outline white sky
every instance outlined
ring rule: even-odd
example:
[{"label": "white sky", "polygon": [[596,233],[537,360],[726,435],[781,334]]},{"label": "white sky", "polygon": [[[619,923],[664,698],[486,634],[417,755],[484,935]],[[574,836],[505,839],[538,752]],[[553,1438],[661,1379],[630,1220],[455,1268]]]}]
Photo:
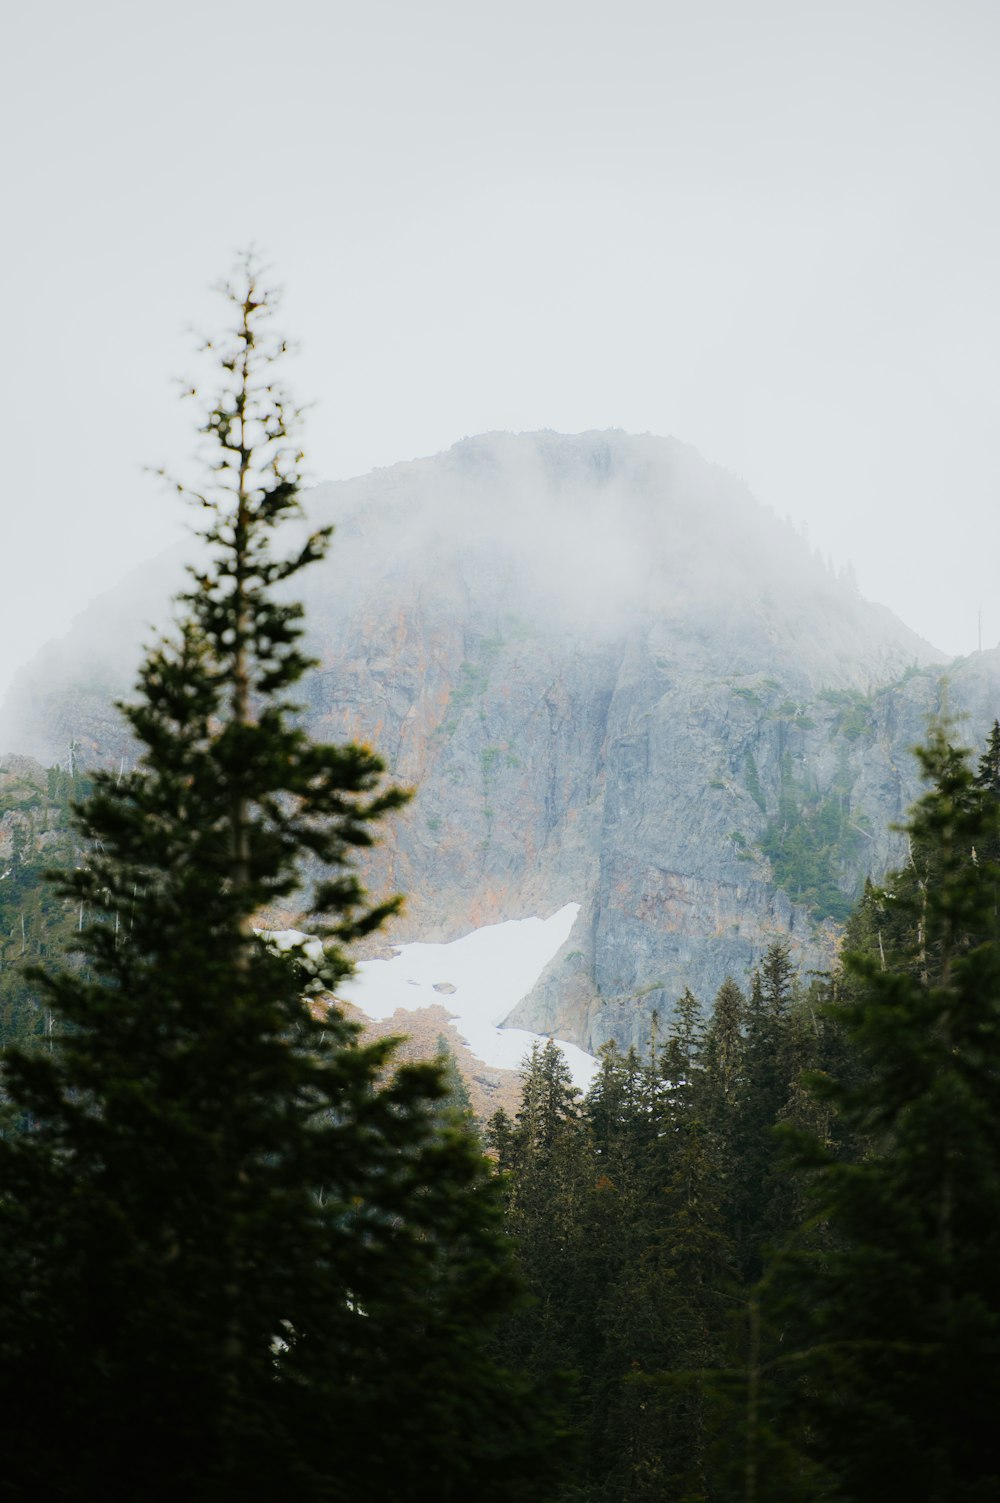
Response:
[{"label": "white sky", "polygon": [[286,284],[285,324],[304,346],[294,379],[299,396],[317,400],[307,444],[315,478],[337,478],[444,448],[465,434],[491,429],[620,427],[674,434],[745,478],[760,499],[799,521],[838,564],[852,558],[861,587],[950,652],[974,650],[981,602],[984,646],[1000,638],[1000,380],[1000,3],[992,0],[356,0],[156,0],[56,0],[5,7],[0,72],[5,291],[0,400],[4,461],[0,681],[127,567],[177,535],[182,516],[140,466],[181,461],[191,446],[188,414],[170,382],[190,368],[186,326],[212,327],[217,313],[206,289],[253,240]]}]

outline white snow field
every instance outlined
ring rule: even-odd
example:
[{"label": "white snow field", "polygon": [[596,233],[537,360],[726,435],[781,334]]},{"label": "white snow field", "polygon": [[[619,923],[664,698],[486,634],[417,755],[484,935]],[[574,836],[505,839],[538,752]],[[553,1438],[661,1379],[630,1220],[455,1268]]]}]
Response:
[{"label": "white snow field", "polygon": [[[503,1021],[527,993],[568,938],[581,906],[571,902],[547,919],[534,917],[482,927],[448,944],[413,943],[402,946],[392,959],[358,963],[355,976],[338,988],[338,994],[375,1020],[388,1018],[398,1009],[413,1011],[436,1004],[453,1013],[455,1029],[473,1053],[488,1066],[518,1070],[535,1042],[545,1043],[545,1036],[503,1026]],[[574,1083],[585,1091],[599,1067],[594,1057],[571,1043],[555,1040],[572,1072]]]}]

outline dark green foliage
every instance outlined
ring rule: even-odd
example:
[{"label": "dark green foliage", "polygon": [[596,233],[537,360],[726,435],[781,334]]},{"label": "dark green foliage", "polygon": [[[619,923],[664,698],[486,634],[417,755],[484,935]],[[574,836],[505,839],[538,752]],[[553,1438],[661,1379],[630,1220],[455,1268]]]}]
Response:
[{"label": "dark green foliage", "polygon": [[844,871],[849,868],[865,835],[852,818],[848,793],[836,791],[823,795],[802,785],[793,775],[788,756],[782,762],[781,785],[778,812],[769,822],[760,846],[770,861],[775,882],[796,902],[805,906],[814,918],[842,922],[849,916],[857,893],[843,890]]},{"label": "dark green foliage", "polygon": [[[320,997],[351,970],[345,945],[376,927],[396,903],[369,906],[351,860],[373,840],[373,824],[406,796],[381,782],[382,764],[364,747],[314,745],[299,727],[288,694],[304,671],[299,610],[279,587],[325,551],[326,534],[307,536],[287,558],[271,551],[274,528],[297,515],[298,450],[273,366],[283,347],[268,337],[268,304],[250,269],[231,295],[237,326],[217,351],[222,383],[203,424],[215,457],[200,504],[211,557],[182,599],[179,633],[150,652],[126,715],[142,753],[133,773],[99,774],[79,816],[91,843],[84,864],[63,876],[58,891],[84,912],[79,963],[35,972],[34,983],[56,1023],[51,1050],[8,1053],[4,1082],[15,1111],[32,1129],[0,1141],[0,1399],[5,1425],[3,1492],[8,1499],[298,1500],[523,1499],[547,1490],[552,1441],[543,1406],[487,1359],[487,1323],[510,1304],[515,1283],[503,1252],[498,1189],[467,1133],[440,1110],[447,1085],[436,1063],[391,1069],[391,1042],[362,1047],[354,1027]],[[315,896],[315,930],[325,936],[322,959],[302,943],[283,953],[255,933],[258,913],[296,891],[303,857],[326,869]]]},{"label": "dark green foliage", "polygon": [[586,1302],[576,1274],[583,1231],[580,1214],[584,1183],[584,1139],[577,1097],[564,1057],[551,1040],[544,1046],[535,1045],[527,1065],[521,1106],[513,1123],[502,1113],[491,1119],[488,1138],[496,1152],[500,1168],[508,1172],[507,1226],[517,1241],[519,1267],[534,1304],[530,1312],[516,1311],[502,1328],[500,1349],[506,1359],[532,1372],[542,1373],[574,1366],[583,1332],[579,1322],[586,1319]]},{"label": "dark green foliage", "polygon": [[980,758],[975,780],[977,786],[989,791],[996,797],[1000,797],[1000,721],[994,720],[984,751]]},{"label": "dark green foliage", "polygon": [[444,1087],[444,1106],[446,1111],[455,1115],[472,1129],[474,1119],[471,1099],[468,1089],[460,1071],[453,1049],[444,1035],[439,1033],[437,1044],[437,1059],[440,1066],[442,1082]]},{"label": "dark green foliage", "polygon": [[848,741],[854,741],[862,737],[869,738],[873,731],[872,700],[855,690],[824,690],[819,693],[818,698],[837,708],[837,713],[833,723],[833,730]]},{"label": "dark green foliage", "polygon": [[[907,824],[911,863],[889,881],[881,906],[893,929],[891,951],[856,953],[846,961],[855,984],[835,1012],[863,1067],[824,1091],[842,1123],[869,1147],[862,1161],[853,1163],[812,1133],[798,1135],[799,1154],[812,1170],[812,1214],[829,1230],[825,1247],[792,1248],[771,1275],[771,1303],[783,1323],[794,1330],[805,1378],[776,1410],[790,1429],[799,1424],[806,1450],[836,1479],[829,1496],[855,1503],[890,1503],[918,1498],[933,1503],[973,1503],[1000,1495],[1000,1474],[995,1437],[996,1375],[1000,1358],[1000,937],[996,917],[997,871],[983,856],[998,834],[998,807],[988,777],[976,776],[938,725],[919,754],[929,787]],[[873,927],[871,893],[859,918],[858,935]]]},{"label": "dark green foliage", "polygon": [[79,904],[58,895],[44,875],[55,865],[74,866],[85,840],[72,827],[71,802],[87,793],[88,782],[77,772],[70,774],[58,767],[45,770],[21,758],[0,769],[0,818],[9,836],[10,856],[0,860],[0,1050],[15,1045],[25,1048],[37,1047],[46,1034],[51,1017],[29,972],[33,965],[64,950],[82,919]]},{"label": "dark green foliage", "polygon": [[[546,1078],[540,1050],[531,1063],[523,1111],[516,1123],[498,1114],[492,1138],[511,1185],[508,1223],[537,1303],[517,1316],[517,1345],[504,1354],[535,1372],[550,1364],[576,1374],[576,1417],[585,1441],[577,1472],[564,1497],[602,1503],[734,1503],[745,1496],[749,1460],[762,1480],[758,1498],[800,1501],[804,1465],[798,1447],[768,1421],[776,1341],[753,1291],[769,1246],[782,1244],[803,1219],[803,1176],[788,1170],[775,1129],[785,1123],[829,1133],[829,1111],[802,1091],[800,1071],[827,1066],[832,1030],[815,1009],[818,984],[804,990],[793,972],[786,945],[774,944],[765,955],[748,1000],[731,980],[722,986],[707,1022],[690,991],[679,1000],[670,1033],[643,1058],[605,1045],[598,1074],[579,1112]],[[545,1172],[525,1154],[527,1121],[547,1121]],[[748,1390],[758,1393],[753,1419],[748,1412]]]},{"label": "dark green foliage", "polygon": [[[1000,801],[1000,722],[995,720],[990,731],[986,747],[979,761],[975,782],[993,801]],[[1000,836],[994,833],[982,835],[976,853],[981,861],[1000,867]],[[1000,912],[1000,892],[998,892],[994,909]]]},{"label": "dark green foliage", "polygon": [[605,1046],[597,1077],[580,1110],[574,1103],[555,1049],[536,1050],[529,1065],[523,1108],[514,1123],[498,1113],[491,1127],[493,1142],[509,1179],[509,1223],[534,1303],[506,1326],[505,1356],[533,1371],[564,1368],[576,1373],[575,1413],[585,1442],[569,1497],[619,1503],[708,1499],[719,1408],[703,1373],[728,1359],[735,1288],[720,1185],[725,1179],[710,1057],[717,1062],[725,1053],[723,1024],[712,1045],[696,999],[687,992],[678,1004],[676,1023],[661,1049],[652,1045],[646,1058]]},{"label": "dark green foliage", "polygon": [[732,978],[727,978],[717,993],[705,1039],[704,1060],[708,1084],[708,1094],[717,1127],[721,1129],[739,1097],[744,1078],[744,1033],[746,1017],[746,999]]},{"label": "dark green foliage", "polygon": [[[577,1418],[587,1444],[564,1499],[592,1503],[984,1503],[1000,1495],[994,1433],[1000,1334],[1000,870],[991,852],[1000,849],[1000,725],[995,727],[976,775],[939,727],[920,754],[931,788],[907,824],[907,863],[879,889],[868,882],[846,926],[847,962],[834,975],[801,982],[782,942],[767,949],[746,997],[731,980],[722,986],[706,1024],[689,992],[680,999],[672,1032],[643,1059],[607,1046],[581,1114],[561,1112],[574,1172],[549,1159],[546,1195],[521,1199],[517,1242],[559,1251],[533,1273],[539,1305],[520,1317],[518,1359],[531,1366],[544,1348],[577,1374]],[[517,1204],[521,1172],[510,1121],[496,1132]],[[558,1347],[538,1310],[562,1310]]]},{"label": "dark green foliage", "polygon": [[766,813],[766,803],[760,783],[758,771],[755,760],[751,753],[747,753],[745,764],[745,780],[748,791],[762,813]]},{"label": "dark green foliage", "polygon": [[[753,975],[749,998],[743,1011],[745,1034],[731,1045],[730,1073],[739,1071],[729,1088],[729,1099],[719,1125],[727,1158],[739,1166],[728,1187],[726,1206],[728,1228],[743,1283],[748,1287],[760,1276],[765,1248],[783,1235],[789,1217],[786,1199],[787,1177],[781,1169],[779,1148],[772,1131],[787,1109],[798,1062],[790,1047],[792,1010],[797,998],[787,945],[777,941],[767,951],[761,968]],[[735,1011],[735,1000],[728,996],[724,1000],[729,1011]]]}]

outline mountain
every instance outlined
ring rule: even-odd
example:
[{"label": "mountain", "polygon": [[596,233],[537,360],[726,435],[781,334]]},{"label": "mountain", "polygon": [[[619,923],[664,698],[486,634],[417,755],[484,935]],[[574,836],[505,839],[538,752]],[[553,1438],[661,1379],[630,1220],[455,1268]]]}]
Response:
[{"label": "mountain", "polygon": [[[392,940],[446,942],[485,924],[554,913],[571,902],[582,905],[569,939],[511,1021],[594,1048],[607,1037],[643,1043],[654,1012],[667,1013],[686,984],[707,1001],[727,973],[741,981],[772,939],[786,937],[802,965],[829,965],[841,921],[866,874],[880,875],[899,854],[888,826],[902,816],[918,787],[910,749],[942,701],[942,655],[828,569],[793,529],[756,503],[743,484],[677,441],[617,432],[491,434],[464,440],[445,453],[314,490],[307,499],[311,522],[337,525],[329,560],[306,575],[310,646],[321,663],[305,683],[303,715],[316,736],[369,740],[418,795],[372,860],[371,886],[409,894]],[[86,758],[114,763],[131,752],[110,701],[126,693],[148,619],[160,617],[182,577],[179,553],[155,561],[96,603],[15,682],[3,714],[4,743],[47,762],[63,758],[72,739]],[[1000,704],[1000,654],[984,653],[949,666],[948,707],[969,717],[966,735],[981,740]]]}]

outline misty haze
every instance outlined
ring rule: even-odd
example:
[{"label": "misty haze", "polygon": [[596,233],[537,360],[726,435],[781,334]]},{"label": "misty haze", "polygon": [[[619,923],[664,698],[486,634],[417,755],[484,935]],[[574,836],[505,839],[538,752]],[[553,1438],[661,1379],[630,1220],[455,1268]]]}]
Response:
[{"label": "misty haze", "polygon": [[988,0],[864,3],[509,0],[505,7],[303,0],[140,9],[55,3],[9,14],[4,45],[9,278],[0,710],[0,1495],[108,1503],[943,1503],[1000,1499],[1000,591],[1000,283],[1000,10]]}]

